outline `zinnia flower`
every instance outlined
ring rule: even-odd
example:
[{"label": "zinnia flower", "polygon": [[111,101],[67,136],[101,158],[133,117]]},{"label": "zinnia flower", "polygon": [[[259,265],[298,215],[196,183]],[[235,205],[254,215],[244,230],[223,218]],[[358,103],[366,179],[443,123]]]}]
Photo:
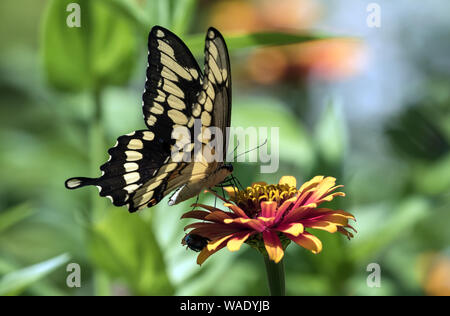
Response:
[{"label": "zinnia flower", "polygon": [[283,258],[286,247],[292,241],[316,254],[322,250],[322,243],[317,237],[305,230],[307,228],[323,230],[333,233],[339,232],[350,238],[354,236],[347,228],[353,229],[348,223],[349,219],[355,220],[354,216],[342,210],[334,210],[326,208],[319,208],[320,203],[330,201],[336,196],[345,196],[344,192],[332,192],[343,185],[335,185],[335,178],[329,177],[317,176],[305,183],[297,190],[296,185],[296,179],[291,176],[284,176],[280,180],[278,185],[268,185],[262,182],[256,183],[244,190],[238,190],[234,187],[225,188],[231,200],[215,195],[225,202],[224,206],[230,211],[224,211],[215,207],[197,203],[192,206],[201,208],[205,210],[195,210],[185,213],[181,218],[192,218],[203,221],[186,225],[185,230],[192,229],[187,234],[194,234],[204,238],[209,241],[198,256],[197,263],[202,264],[208,257],[226,246],[231,251],[238,251],[244,242],[268,255],[269,259],[277,263]]}]

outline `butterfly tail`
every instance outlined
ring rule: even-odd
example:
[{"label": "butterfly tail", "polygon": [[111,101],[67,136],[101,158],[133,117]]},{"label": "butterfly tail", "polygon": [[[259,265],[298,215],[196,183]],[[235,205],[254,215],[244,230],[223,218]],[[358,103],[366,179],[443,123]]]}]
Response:
[{"label": "butterfly tail", "polygon": [[96,178],[76,177],[68,179],[65,182],[65,187],[68,189],[75,189],[89,185],[95,185],[98,179]]}]

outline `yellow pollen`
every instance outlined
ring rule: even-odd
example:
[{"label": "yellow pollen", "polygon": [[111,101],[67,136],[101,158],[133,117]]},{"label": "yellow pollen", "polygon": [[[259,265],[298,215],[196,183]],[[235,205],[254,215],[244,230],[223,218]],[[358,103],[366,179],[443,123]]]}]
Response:
[{"label": "yellow pollen", "polygon": [[243,209],[250,216],[254,215],[260,211],[260,206],[261,202],[266,201],[273,201],[277,203],[277,206],[280,206],[283,202],[292,197],[298,193],[297,189],[286,184],[269,185],[257,183],[243,190],[236,191],[235,195],[232,199],[235,203]]}]

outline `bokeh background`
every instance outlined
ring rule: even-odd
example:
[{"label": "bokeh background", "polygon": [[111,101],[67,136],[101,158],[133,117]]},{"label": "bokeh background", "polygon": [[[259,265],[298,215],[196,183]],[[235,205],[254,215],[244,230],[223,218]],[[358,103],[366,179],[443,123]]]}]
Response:
[{"label": "bokeh background", "polygon": [[[358,235],[350,242],[341,236],[318,232],[325,249],[317,256],[292,244],[285,255],[287,295],[450,295],[450,152],[450,25],[448,1],[375,1],[381,7],[381,28],[367,27],[369,1],[305,0],[252,1],[160,0],[75,0],[7,0],[0,3],[0,295],[268,295],[262,257],[245,244],[237,254],[223,250],[213,256],[200,268],[196,263],[196,253],[186,250],[180,243],[187,220],[178,220],[192,200],[170,208],[164,201],[152,209],[129,215],[125,208],[115,208],[93,188],[70,192],[64,188],[64,180],[73,176],[99,176],[98,168],[107,158],[107,150],[119,135],[144,127],[141,112],[141,96],[145,81],[146,37],[152,25],[159,24],[168,27],[185,39],[202,64],[202,49],[205,30],[211,25],[219,29],[229,42],[233,74],[233,103],[232,126],[280,126],[280,168],[276,174],[260,174],[258,163],[235,163],[235,173],[245,186],[257,181],[277,182],[282,175],[294,175],[300,183],[318,174],[335,176],[348,194],[332,205],[356,214]],[[68,28],[66,7],[71,1],[81,5],[81,28]],[[68,288],[66,265],[72,262],[81,266],[81,288]],[[377,262],[381,268],[381,288],[367,287],[367,265]]]}]

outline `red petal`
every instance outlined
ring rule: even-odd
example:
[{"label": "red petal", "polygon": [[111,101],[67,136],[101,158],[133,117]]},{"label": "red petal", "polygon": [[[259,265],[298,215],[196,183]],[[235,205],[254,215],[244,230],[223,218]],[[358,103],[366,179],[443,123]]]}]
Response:
[{"label": "red petal", "polygon": [[261,207],[261,216],[264,217],[270,218],[275,216],[277,208],[277,203],[273,201],[264,201],[260,203]]},{"label": "red petal", "polygon": [[249,218],[245,212],[239,207],[233,204],[229,203],[225,203],[224,206],[227,207],[233,211],[237,216],[245,218]]},{"label": "red petal", "polygon": [[271,231],[267,230],[263,232],[263,234],[264,244],[270,259],[276,263],[278,263],[283,258],[284,254],[284,252],[280,241],[276,233],[276,232]]}]

